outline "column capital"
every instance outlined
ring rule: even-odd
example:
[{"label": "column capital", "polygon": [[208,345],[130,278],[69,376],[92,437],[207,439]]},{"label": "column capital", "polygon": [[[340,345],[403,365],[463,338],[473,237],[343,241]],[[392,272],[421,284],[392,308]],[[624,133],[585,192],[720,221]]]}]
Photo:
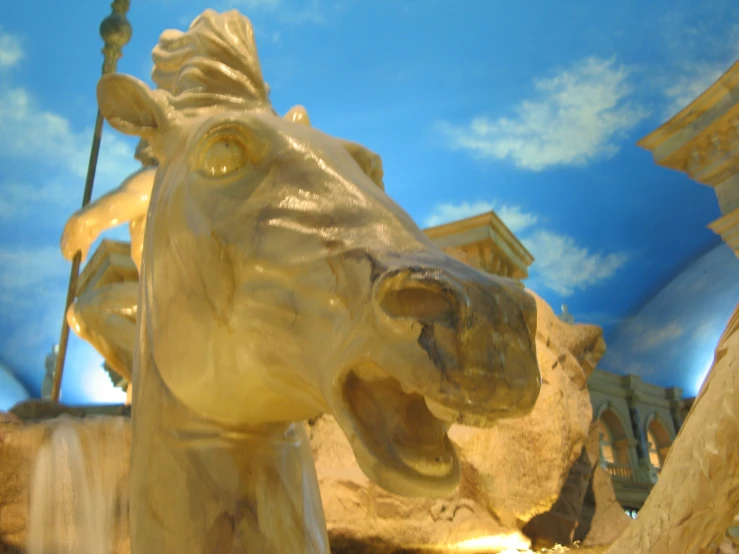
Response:
[{"label": "column capital", "polygon": [[641,391],[633,390],[633,389],[628,391],[626,398],[629,409],[639,409],[638,403],[645,401],[645,395]]},{"label": "column capital", "polygon": [[739,207],[709,224],[708,227],[722,238],[725,243],[734,251],[735,255],[739,256]]}]

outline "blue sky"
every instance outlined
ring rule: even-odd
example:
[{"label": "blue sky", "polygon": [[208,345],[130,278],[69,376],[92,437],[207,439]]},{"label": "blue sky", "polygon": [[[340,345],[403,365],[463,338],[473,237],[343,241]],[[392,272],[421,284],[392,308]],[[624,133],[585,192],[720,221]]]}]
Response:
[{"label": "blue sky", "polygon": [[[531,0],[526,2],[427,0],[230,0],[133,0],[129,17],[135,30],[118,70],[149,80],[151,50],[164,28],[185,28],[204,8],[239,9],[253,20],[264,74],[279,112],[299,103],[306,105],[315,127],[366,144],[384,158],[387,191],[422,227],[494,208],[536,257],[528,285],[556,307],[565,302],[577,319],[603,325],[607,341],[623,341],[626,325],[638,325],[666,338],[647,363],[636,359],[638,347],[619,346],[620,357],[604,359],[615,372],[643,371],[645,380],[680,386],[692,395],[723,324],[720,309],[712,332],[686,356],[661,360],[660,352],[674,341],[687,343],[675,330],[690,302],[678,294],[673,308],[639,319],[651,297],[694,261],[721,242],[705,226],[720,215],[713,191],[657,165],[634,143],[691,101],[739,58],[739,4],[734,0],[669,0],[604,2]],[[8,371],[0,371],[0,409],[23,394],[8,384],[17,378],[32,396],[39,393],[46,353],[58,339],[69,267],[57,250],[64,220],[79,206],[96,108],[94,92],[101,65],[99,23],[109,12],[109,0],[78,0],[74,5],[48,0],[4,5],[0,29],[0,358]],[[120,400],[100,369],[98,355],[72,338],[62,397],[68,402]],[[134,142],[106,128],[94,196],[116,185],[137,166],[132,157]],[[726,285],[715,302],[731,308],[739,298],[736,289]],[[722,262],[729,272],[739,261],[725,255]],[[125,229],[108,236],[125,238]]]}]

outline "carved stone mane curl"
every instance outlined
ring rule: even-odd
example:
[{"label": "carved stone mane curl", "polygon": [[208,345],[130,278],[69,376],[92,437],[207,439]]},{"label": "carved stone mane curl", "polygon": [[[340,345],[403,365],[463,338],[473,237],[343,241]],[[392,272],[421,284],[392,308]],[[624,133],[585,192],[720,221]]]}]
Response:
[{"label": "carved stone mane curl", "polygon": [[251,110],[258,109],[271,109],[266,85],[263,79],[257,52],[252,25],[248,19],[235,10],[219,13],[209,9],[193,21],[188,31],[167,30],[162,33],[153,53],[154,67],[152,79],[158,88],[172,93],[170,104],[180,113],[203,108],[222,107]]}]

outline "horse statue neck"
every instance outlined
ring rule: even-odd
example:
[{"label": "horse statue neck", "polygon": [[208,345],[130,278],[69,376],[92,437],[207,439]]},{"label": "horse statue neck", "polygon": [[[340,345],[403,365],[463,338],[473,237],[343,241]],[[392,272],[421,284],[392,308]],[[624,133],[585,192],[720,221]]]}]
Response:
[{"label": "horse statue neck", "polygon": [[[132,463],[148,469],[131,475],[133,489],[147,488],[147,501],[140,506],[132,519],[132,537],[155,552],[193,552],[226,553],[246,551],[267,554],[298,553],[329,554],[328,540],[316,473],[306,426],[303,422],[280,422],[237,427],[207,420],[183,405],[171,395],[156,374],[152,372],[146,380],[140,381],[133,422],[136,431],[137,449],[132,451]],[[172,505],[187,506],[185,510],[170,510]]]}]

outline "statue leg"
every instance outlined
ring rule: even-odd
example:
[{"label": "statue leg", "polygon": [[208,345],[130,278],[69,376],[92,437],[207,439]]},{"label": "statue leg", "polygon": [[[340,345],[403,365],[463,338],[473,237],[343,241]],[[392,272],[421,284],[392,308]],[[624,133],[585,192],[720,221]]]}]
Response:
[{"label": "statue leg", "polygon": [[136,317],[138,297],[138,282],[125,282],[111,284],[89,291],[78,297],[67,313],[67,320],[71,328],[79,337],[92,345],[105,359],[112,368],[123,377],[130,381],[136,332]]},{"label": "statue leg", "polygon": [[714,363],[706,380],[668,454],[659,477],[637,518],[609,549],[608,554],[658,554],[715,553],[739,508],[739,307],[738,305],[717,347]]},{"label": "statue leg", "polygon": [[181,404],[171,395],[159,376],[145,341],[142,341],[134,378],[133,421],[130,480],[131,554],[168,553],[218,554],[245,553],[274,554],[329,554],[329,547],[315,469],[306,431],[302,423],[268,425],[253,429],[231,429],[204,419]]}]

